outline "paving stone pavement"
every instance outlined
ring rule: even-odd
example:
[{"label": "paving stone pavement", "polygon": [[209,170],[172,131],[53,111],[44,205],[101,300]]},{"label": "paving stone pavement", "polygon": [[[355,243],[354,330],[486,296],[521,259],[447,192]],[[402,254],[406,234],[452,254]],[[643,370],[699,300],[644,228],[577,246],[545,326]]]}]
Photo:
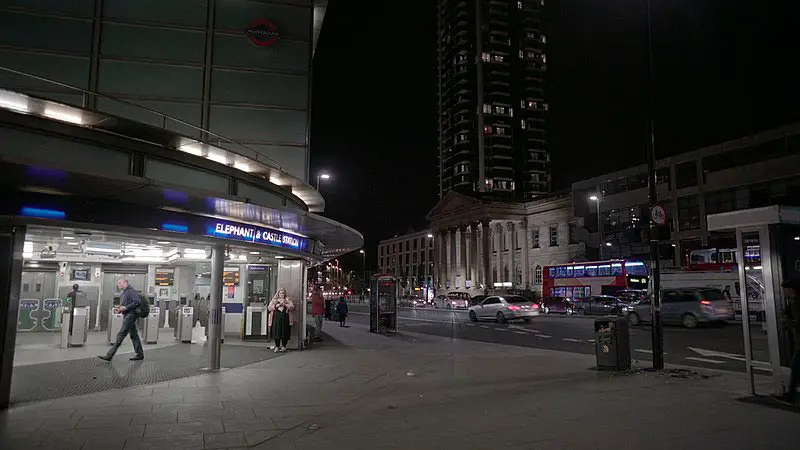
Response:
[{"label": "paving stone pavement", "polygon": [[364,327],[355,324],[348,328],[329,327],[333,338],[309,351],[291,352],[282,357],[226,371],[155,384],[28,404],[5,412],[0,419],[0,449],[52,448],[57,449],[184,449],[223,448],[304,449],[526,449],[695,449],[797,449],[800,414],[738,402],[747,387],[744,375],[731,373],[657,373],[638,371],[624,375],[594,371],[592,356],[411,334],[389,337],[370,335]]}]

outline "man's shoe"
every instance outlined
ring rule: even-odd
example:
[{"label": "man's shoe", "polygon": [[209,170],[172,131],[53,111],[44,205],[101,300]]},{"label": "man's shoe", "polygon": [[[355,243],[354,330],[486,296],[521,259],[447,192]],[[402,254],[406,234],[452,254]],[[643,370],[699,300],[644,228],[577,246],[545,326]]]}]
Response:
[{"label": "man's shoe", "polygon": [[98,355],[98,358],[103,360],[106,361],[110,362],[112,359],[112,357],[105,355]]},{"label": "man's shoe", "polygon": [[139,361],[144,360],[144,356],[142,355],[138,355],[128,359],[131,361]]}]

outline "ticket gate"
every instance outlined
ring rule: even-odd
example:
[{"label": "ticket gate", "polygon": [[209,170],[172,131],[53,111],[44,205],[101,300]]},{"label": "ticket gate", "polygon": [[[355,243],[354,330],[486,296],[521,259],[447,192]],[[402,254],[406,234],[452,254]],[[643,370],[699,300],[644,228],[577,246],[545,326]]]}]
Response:
[{"label": "ticket gate", "polygon": [[176,325],[174,330],[175,340],[182,343],[191,343],[192,339],[192,331],[194,324],[194,312],[193,307],[187,306],[180,306],[178,309],[177,320]]},{"label": "ticket gate", "polygon": [[142,334],[142,340],[148,344],[157,344],[158,340],[160,315],[160,308],[157,306],[150,306],[150,312],[147,317],[143,319]]},{"label": "ticket gate", "polygon": [[118,311],[116,307],[110,309],[108,316],[107,340],[110,346],[111,345],[115,344],[117,335],[120,331],[122,327],[124,318],[124,314]]},{"label": "ticket gate", "polygon": [[82,346],[86,343],[89,326],[90,310],[90,306],[84,306],[72,307],[68,306],[62,308],[61,337],[61,348],[76,347]]},{"label": "ticket gate", "polygon": [[57,299],[45,299],[43,303],[45,315],[44,314],[40,324],[44,331],[57,331],[61,328],[63,305],[62,300],[55,298]]},{"label": "ticket gate", "polygon": [[244,340],[265,340],[268,336],[268,315],[267,306],[264,304],[252,304],[246,307],[245,324],[245,333],[243,337]]}]

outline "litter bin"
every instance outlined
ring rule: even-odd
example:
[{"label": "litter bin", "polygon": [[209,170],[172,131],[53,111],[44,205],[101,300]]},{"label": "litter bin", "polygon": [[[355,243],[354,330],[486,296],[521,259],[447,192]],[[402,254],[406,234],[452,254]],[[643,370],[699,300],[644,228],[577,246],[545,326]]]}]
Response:
[{"label": "litter bin", "polygon": [[626,318],[609,318],[605,319],[596,319],[594,323],[595,334],[596,362],[598,369],[603,370],[628,370],[631,366],[631,356],[629,326]]}]

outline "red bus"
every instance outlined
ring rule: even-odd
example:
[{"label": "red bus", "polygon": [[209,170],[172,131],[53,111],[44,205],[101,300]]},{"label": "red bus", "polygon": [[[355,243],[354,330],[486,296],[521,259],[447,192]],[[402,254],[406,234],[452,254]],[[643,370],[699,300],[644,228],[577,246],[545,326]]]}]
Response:
[{"label": "red bus", "polygon": [[574,300],[581,299],[594,295],[614,295],[620,291],[646,291],[648,287],[648,268],[642,261],[624,260],[620,259],[603,261],[574,263],[544,267],[542,275],[542,296],[547,297],[561,297]]}]

